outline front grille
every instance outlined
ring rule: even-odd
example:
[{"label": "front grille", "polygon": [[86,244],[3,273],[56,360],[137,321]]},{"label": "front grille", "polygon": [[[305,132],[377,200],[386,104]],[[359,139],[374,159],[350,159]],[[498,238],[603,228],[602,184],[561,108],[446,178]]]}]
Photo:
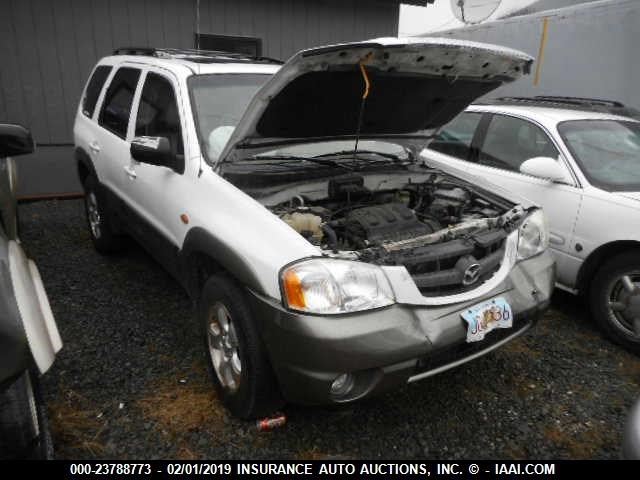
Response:
[{"label": "front grille", "polygon": [[531,317],[522,317],[515,319],[511,328],[493,330],[482,340],[477,342],[467,343],[464,341],[451,347],[418,359],[415,368],[414,375],[428,372],[470,356],[487,349],[506,338],[523,329],[531,323]]},{"label": "front grille", "polygon": [[[458,239],[435,245],[430,245],[413,249],[410,255],[406,255],[402,262],[408,270],[421,293],[425,296],[430,297],[456,294],[475,289],[492,277],[500,267],[505,251],[505,245],[507,234],[506,230],[500,229],[470,236],[465,239]],[[469,268],[474,265],[475,275],[469,278]]]}]

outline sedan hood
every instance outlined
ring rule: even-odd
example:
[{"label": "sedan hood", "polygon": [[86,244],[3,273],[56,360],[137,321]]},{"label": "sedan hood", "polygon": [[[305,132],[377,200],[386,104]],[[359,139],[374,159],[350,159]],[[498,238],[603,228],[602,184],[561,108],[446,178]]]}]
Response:
[{"label": "sedan hood", "polygon": [[465,180],[470,184],[478,187],[488,194],[490,193],[507,200],[526,209],[540,206],[527,198],[520,195],[512,190],[507,189],[485,178],[479,177],[473,173],[467,172],[453,165],[440,164],[436,166],[430,165],[428,158],[424,154],[420,157],[429,168],[435,168],[445,174],[449,174],[455,178]]},{"label": "sedan hood", "polygon": [[360,118],[366,81],[360,66],[364,67],[371,86],[362,112],[360,138],[393,138],[395,142],[413,141],[420,145],[438,128],[448,122],[477,98],[529,72],[533,58],[519,51],[487,44],[439,38],[420,38],[408,39],[388,38],[316,48],[302,51],[292,57],[254,96],[220,156],[221,161],[232,161],[259,153],[276,145],[335,139],[354,138]]}]

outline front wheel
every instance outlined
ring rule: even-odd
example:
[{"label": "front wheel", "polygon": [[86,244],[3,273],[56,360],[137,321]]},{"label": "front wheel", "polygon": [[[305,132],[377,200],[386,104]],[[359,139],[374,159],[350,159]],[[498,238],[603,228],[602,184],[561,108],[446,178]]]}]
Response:
[{"label": "front wheel", "polygon": [[240,285],[225,275],[214,275],[205,283],[200,300],[198,310],[199,319],[204,331],[204,341],[210,368],[216,389],[226,407],[236,416],[242,418],[254,418],[272,413],[283,404],[278,386],[265,352],[246,299],[246,294]]},{"label": "front wheel", "polygon": [[90,174],[84,182],[86,217],[90,235],[95,248],[99,253],[110,253],[116,251],[121,247],[122,239],[113,229],[109,211],[107,207],[101,187],[96,177]]},{"label": "front wheel", "polygon": [[53,447],[46,414],[46,408],[41,393],[39,380],[36,374],[26,370],[9,386],[0,393],[0,459],[53,459]]},{"label": "front wheel", "polygon": [[592,282],[590,292],[590,301],[592,312],[597,323],[612,340],[635,353],[640,353],[640,252],[629,252],[617,256],[606,263],[597,271]]}]

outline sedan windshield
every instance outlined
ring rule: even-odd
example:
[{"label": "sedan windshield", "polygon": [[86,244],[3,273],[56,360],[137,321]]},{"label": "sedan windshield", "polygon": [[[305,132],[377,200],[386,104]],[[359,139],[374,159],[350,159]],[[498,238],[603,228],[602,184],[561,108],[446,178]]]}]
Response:
[{"label": "sedan windshield", "polygon": [[190,76],[189,83],[195,119],[201,144],[209,160],[213,161],[217,160],[252,98],[259,89],[272,76],[268,74],[210,74]]},{"label": "sedan windshield", "polygon": [[640,123],[636,122],[619,120],[580,120],[563,122],[558,125],[558,130],[585,175],[593,185],[608,191],[640,191]]}]

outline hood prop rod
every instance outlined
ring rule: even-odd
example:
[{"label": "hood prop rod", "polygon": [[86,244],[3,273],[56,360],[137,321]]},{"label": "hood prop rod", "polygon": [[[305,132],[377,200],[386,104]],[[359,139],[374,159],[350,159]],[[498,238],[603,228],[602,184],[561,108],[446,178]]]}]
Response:
[{"label": "hood prop rod", "polygon": [[359,114],[355,138],[355,142],[353,154],[354,163],[357,159],[357,155],[360,133],[363,120],[365,105],[368,96],[369,96],[371,84],[365,67],[365,63],[369,62],[373,54],[370,52],[363,58],[358,62],[359,68],[361,72],[364,82],[364,86],[365,86],[361,101]]}]

